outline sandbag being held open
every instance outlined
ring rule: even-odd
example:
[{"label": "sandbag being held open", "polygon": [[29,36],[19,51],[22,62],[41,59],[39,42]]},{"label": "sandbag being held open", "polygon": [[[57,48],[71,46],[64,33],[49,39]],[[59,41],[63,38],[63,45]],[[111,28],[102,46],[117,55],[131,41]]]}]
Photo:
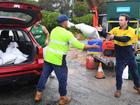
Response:
[{"label": "sandbag being held open", "polygon": [[75,28],[81,31],[84,35],[84,37],[92,39],[100,39],[99,33],[98,33],[97,29],[89,25],[82,23],[78,24],[77,25],[76,23]]}]

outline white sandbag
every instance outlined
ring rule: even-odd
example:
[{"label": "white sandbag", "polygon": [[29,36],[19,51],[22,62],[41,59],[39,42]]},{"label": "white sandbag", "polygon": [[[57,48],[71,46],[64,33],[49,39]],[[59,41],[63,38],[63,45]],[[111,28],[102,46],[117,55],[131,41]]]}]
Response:
[{"label": "white sandbag", "polygon": [[8,54],[12,54],[18,57],[19,56],[23,56],[23,54],[19,49],[15,48],[7,47],[9,48],[7,48],[5,53]]},{"label": "white sandbag", "polygon": [[0,50],[0,58],[3,54],[3,51]]},{"label": "white sandbag", "polygon": [[1,56],[2,58],[3,53],[0,49],[0,65],[4,64],[3,63],[2,60]]},{"label": "white sandbag", "polygon": [[29,55],[23,54],[23,56],[27,58]]},{"label": "white sandbag", "polygon": [[18,49],[17,48],[13,48],[13,49],[12,53],[18,56],[23,56],[23,53]]},{"label": "white sandbag", "polygon": [[22,53],[17,47],[18,46],[17,43],[13,43],[9,44],[7,49],[6,50],[7,55],[9,53],[11,53],[18,56],[23,56],[28,57],[28,55]]},{"label": "white sandbag", "polygon": [[17,64],[21,63],[27,60],[28,55],[24,54],[17,48],[18,46],[19,45],[15,42],[11,42],[8,46],[8,48],[6,50],[6,54],[12,54],[16,56],[15,60],[13,60],[15,61],[11,63]]},{"label": "white sandbag", "polygon": [[75,26],[75,24],[69,21],[68,22],[68,27],[70,28]]},{"label": "white sandbag", "polygon": [[13,48],[17,48],[18,46],[17,42],[10,42],[8,46],[9,47]]},{"label": "white sandbag", "polygon": [[3,65],[2,59],[0,57],[0,66]]},{"label": "white sandbag", "polygon": [[89,38],[100,39],[99,33],[98,33],[97,29],[93,27],[83,23],[79,23],[81,24],[77,24],[76,23],[75,28],[79,30],[83,33],[86,38]]},{"label": "white sandbag", "polygon": [[15,60],[14,64],[19,64],[27,60],[27,58],[23,56],[18,56]]},{"label": "white sandbag", "polygon": [[3,64],[9,64],[14,63],[15,59],[16,59],[16,55],[8,53],[4,53],[2,57],[1,57]]},{"label": "white sandbag", "polygon": [[13,52],[13,48],[9,47],[7,48],[5,53],[8,53],[6,54],[11,53]]},{"label": "white sandbag", "polygon": [[27,57],[29,56],[24,54],[18,49],[17,48],[13,48],[14,53],[13,51],[12,54],[16,55],[16,58],[14,64],[18,64],[23,62],[27,60],[26,56]]},{"label": "white sandbag", "polygon": [[6,53],[11,53],[15,52],[15,49],[17,49],[18,45],[16,42],[10,42],[6,50]]},{"label": "white sandbag", "polygon": [[129,76],[128,71],[128,66],[126,66],[123,72],[122,77],[124,79],[128,79]]}]

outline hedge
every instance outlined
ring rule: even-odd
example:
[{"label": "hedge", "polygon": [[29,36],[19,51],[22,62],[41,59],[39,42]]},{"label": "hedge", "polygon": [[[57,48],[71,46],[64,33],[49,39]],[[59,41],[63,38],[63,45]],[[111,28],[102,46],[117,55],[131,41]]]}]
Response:
[{"label": "hedge", "polygon": [[[42,16],[43,16],[42,20],[42,24],[45,25],[49,32],[55,27],[58,25],[57,21],[57,17],[61,14],[58,12],[54,12],[46,11],[42,11]],[[84,23],[92,26],[92,14],[88,14],[80,17],[76,17],[76,16],[72,18],[71,22],[75,23],[76,24],[80,23]],[[80,32],[78,30],[72,29],[73,32]]]},{"label": "hedge", "polygon": [[58,25],[57,22],[57,17],[61,14],[57,12],[43,11],[42,12],[42,17],[43,15],[42,20],[42,24],[45,25],[49,32],[55,27]]}]

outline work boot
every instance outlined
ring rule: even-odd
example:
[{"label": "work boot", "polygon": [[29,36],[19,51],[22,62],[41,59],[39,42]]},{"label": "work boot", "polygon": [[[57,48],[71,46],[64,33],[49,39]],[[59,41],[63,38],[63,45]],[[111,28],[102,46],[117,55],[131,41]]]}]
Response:
[{"label": "work boot", "polygon": [[116,90],[114,94],[114,98],[115,97],[119,98],[121,95],[121,90]]},{"label": "work boot", "polygon": [[134,86],[134,88],[138,93],[139,95],[140,93],[140,87],[138,87]]},{"label": "work boot", "polygon": [[34,100],[37,102],[39,102],[42,98],[42,92],[38,91],[37,90],[35,96]]},{"label": "work boot", "polygon": [[59,105],[63,105],[68,104],[71,100],[71,98],[66,96],[61,96],[59,101]]}]

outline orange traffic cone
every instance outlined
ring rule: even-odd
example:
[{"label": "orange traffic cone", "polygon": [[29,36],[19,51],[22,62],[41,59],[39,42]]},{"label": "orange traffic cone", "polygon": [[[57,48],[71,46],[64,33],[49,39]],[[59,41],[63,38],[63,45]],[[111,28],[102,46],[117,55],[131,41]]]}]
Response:
[{"label": "orange traffic cone", "polygon": [[98,70],[95,77],[98,79],[102,79],[106,77],[105,76],[102,68],[102,63],[100,61],[99,65]]}]

